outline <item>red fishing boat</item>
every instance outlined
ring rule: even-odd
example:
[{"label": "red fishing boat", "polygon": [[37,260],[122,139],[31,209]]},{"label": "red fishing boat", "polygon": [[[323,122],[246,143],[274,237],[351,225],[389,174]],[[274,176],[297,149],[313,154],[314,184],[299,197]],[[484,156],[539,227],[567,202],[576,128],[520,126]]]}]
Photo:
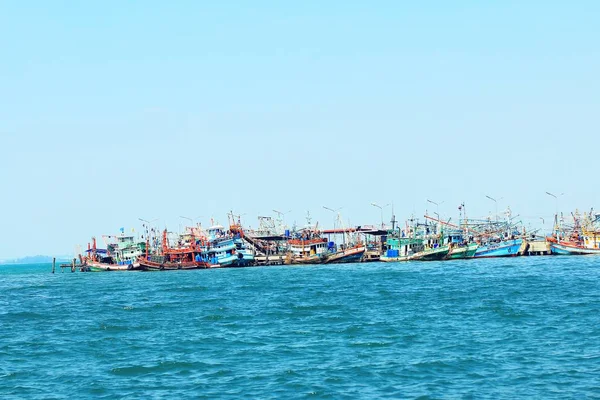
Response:
[{"label": "red fishing boat", "polygon": [[210,266],[203,256],[203,249],[206,246],[204,238],[198,236],[192,227],[189,233],[181,234],[176,245],[172,246],[169,243],[167,230],[163,230],[162,245],[159,254],[151,255],[147,253],[145,257],[141,257],[138,261],[141,267],[148,270],[167,270],[190,269],[207,268]]}]

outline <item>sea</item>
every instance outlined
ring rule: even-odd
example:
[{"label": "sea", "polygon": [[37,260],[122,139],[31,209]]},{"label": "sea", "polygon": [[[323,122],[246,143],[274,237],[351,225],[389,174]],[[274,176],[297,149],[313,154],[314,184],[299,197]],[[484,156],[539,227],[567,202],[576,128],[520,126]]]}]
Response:
[{"label": "sea", "polygon": [[126,398],[131,399],[241,399],[443,399],[448,398],[531,399],[600,398],[600,257],[550,256],[438,262],[370,263],[318,266],[282,266],[184,271],[83,273],[58,270],[52,275],[50,264],[0,265],[0,399]]}]

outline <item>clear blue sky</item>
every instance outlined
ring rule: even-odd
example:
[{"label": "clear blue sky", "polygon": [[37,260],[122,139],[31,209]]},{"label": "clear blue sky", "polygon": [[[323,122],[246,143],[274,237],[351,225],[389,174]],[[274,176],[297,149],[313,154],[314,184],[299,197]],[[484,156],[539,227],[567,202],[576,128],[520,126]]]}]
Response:
[{"label": "clear blue sky", "polygon": [[600,91],[600,3],[593,1],[402,2],[329,1],[282,2],[253,0],[236,2],[154,1],[4,1],[0,2],[0,133],[2,140],[0,164],[1,208],[0,259],[29,254],[67,254],[94,235],[117,232],[120,227],[139,227],[138,218],[155,219],[175,230],[184,221],[178,216],[201,217],[206,226],[211,215],[224,224],[228,210],[243,213],[246,224],[257,226],[256,215],[291,210],[286,221],[302,223],[307,209],[324,225],[331,225],[333,215],[321,207],[342,208],[343,216],[354,224],[379,223],[380,212],[369,203],[394,203],[399,220],[432,208],[426,199],[442,202],[440,213],[457,219],[457,206],[465,200],[470,216],[479,217],[494,211],[494,203],[484,196],[500,197],[499,208],[507,207],[540,225],[540,216],[550,219],[556,204],[545,192],[564,193],[558,204],[561,210],[588,209],[600,201],[597,168]]}]

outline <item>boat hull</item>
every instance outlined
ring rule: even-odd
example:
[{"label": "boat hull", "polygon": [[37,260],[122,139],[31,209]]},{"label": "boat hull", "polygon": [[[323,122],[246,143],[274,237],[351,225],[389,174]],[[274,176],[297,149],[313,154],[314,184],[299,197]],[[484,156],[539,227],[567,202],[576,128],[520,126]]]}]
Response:
[{"label": "boat hull", "polygon": [[207,268],[207,264],[204,262],[197,262],[193,261],[185,262],[167,262],[161,263],[155,262],[148,260],[139,260],[140,267],[147,270],[171,270],[192,269]]},{"label": "boat hull", "polygon": [[551,243],[551,253],[555,255],[600,255],[600,249],[587,248],[574,245],[570,245],[559,243]]},{"label": "boat hull", "polygon": [[130,264],[113,264],[103,263],[95,261],[87,261],[86,265],[90,272],[97,272],[120,271],[124,271],[140,269],[140,264],[137,262]]},{"label": "boat hull", "polygon": [[221,267],[225,267],[235,265],[239,259],[237,255],[235,254],[227,254],[229,255],[219,257],[217,258],[217,262]]},{"label": "boat hull", "polygon": [[350,248],[345,250],[339,251],[331,255],[325,262],[328,263],[347,263],[360,262],[367,248],[363,247]]},{"label": "boat hull", "polygon": [[512,240],[508,240],[488,245],[479,246],[476,251],[473,257],[478,258],[511,257],[519,255],[522,246],[524,242],[522,239],[516,239]]},{"label": "boat hull", "polygon": [[448,254],[450,250],[449,246],[445,245],[437,248],[424,250],[424,251],[417,253],[411,257],[411,260],[420,261],[437,261],[445,259]]},{"label": "boat hull", "polygon": [[255,264],[255,259],[254,254],[248,251],[244,250],[238,250],[236,254],[237,258],[237,259],[234,264],[238,267],[250,266]]},{"label": "boat hull", "polygon": [[475,243],[462,247],[458,247],[452,248],[448,255],[446,259],[450,260],[455,259],[460,259],[473,258],[479,246]]},{"label": "boat hull", "polygon": [[384,262],[403,262],[408,261],[410,260],[412,256],[394,256],[390,257],[383,255],[381,257],[380,255],[379,261]]},{"label": "boat hull", "polygon": [[314,255],[306,257],[291,257],[286,260],[286,264],[300,265],[322,264],[326,263],[329,256],[323,253],[319,255]]}]

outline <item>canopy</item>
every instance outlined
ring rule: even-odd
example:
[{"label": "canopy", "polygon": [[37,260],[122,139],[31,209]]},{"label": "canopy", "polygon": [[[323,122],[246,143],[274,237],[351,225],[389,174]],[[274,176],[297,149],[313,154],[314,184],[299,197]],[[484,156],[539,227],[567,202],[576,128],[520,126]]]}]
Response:
[{"label": "canopy", "polygon": [[[107,250],[105,249],[96,249],[95,252],[101,254],[107,254]],[[87,252],[85,253],[89,253],[94,252],[94,249],[89,249],[85,251]]]}]

